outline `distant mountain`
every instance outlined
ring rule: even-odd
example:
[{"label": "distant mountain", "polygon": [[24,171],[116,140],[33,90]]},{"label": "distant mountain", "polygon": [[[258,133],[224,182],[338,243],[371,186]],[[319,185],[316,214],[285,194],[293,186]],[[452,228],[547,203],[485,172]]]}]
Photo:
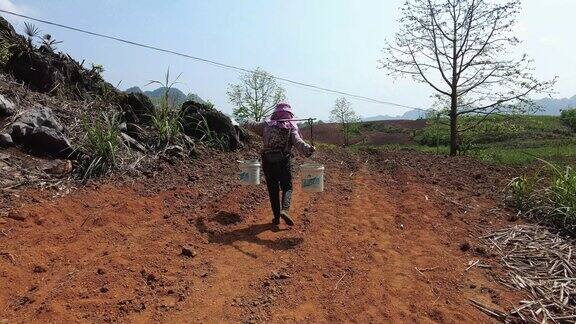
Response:
[{"label": "distant mountain", "polygon": [[385,115],[381,115],[370,117],[364,118],[361,120],[366,121],[371,121],[392,120],[414,120],[421,119],[426,117],[426,112],[425,112],[421,110],[410,110],[401,115],[393,116]]},{"label": "distant mountain", "polygon": [[565,109],[576,108],[576,94],[570,98],[554,99],[556,98],[544,98],[534,101],[537,105],[541,107],[541,110],[535,113],[535,115],[549,115],[556,116],[560,115],[561,111]]},{"label": "distant mountain", "polygon": [[[544,115],[559,116],[562,110],[572,108],[576,108],[576,94],[570,98],[563,98],[559,99],[551,98],[544,98],[533,101],[534,103],[540,107],[539,111],[532,113],[535,115]],[[364,121],[395,120],[415,120],[425,118],[426,113],[420,110],[410,110],[401,115],[394,116],[384,115],[379,115],[361,119]]]},{"label": "distant mountain", "polygon": [[[191,93],[187,95],[179,89],[175,88],[170,88],[168,96],[170,101],[173,105],[178,106],[182,104],[183,102],[191,100],[203,104],[209,104],[205,101],[196,94]],[[144,91],[137,86],[135,87],[131,87],[124,91],[127,93],[142,93],[149,97],[154,103],[158,103],[166,91],[166,87],[161,87],[151,91]]]}]

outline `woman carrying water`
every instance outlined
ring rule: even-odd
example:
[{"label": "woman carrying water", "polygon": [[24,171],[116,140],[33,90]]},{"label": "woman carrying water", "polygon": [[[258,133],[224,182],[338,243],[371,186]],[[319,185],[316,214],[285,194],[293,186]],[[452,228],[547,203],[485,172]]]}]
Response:
[{"label": "woman carrying water", "polygon": [[[268,120],[258,123],[247,123],[247,127],[263,138],[263,148],[261,153],[262,159],[262,164],[267,186],[273,214],[273,218],[272,222],[275,226],[280,224],[281,217],[287,225],[291,226],[295,224],[289,215],[292,190],[291,156],[291,150],[293,145],[303,155],[307,157],[311,156],[316,149],[304,142],[300,134],[296,122],[292,120],[294,117],[291,106],[287,103],[279,103]],[[280,189],[282,192],[282,197],[280,201]]]}]

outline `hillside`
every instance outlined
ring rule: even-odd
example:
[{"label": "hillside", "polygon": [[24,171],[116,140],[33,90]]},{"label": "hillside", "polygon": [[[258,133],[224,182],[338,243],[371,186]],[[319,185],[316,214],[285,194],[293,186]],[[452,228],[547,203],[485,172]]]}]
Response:
[{"label": "hillside", "polygon": [[[419,120],[388,120],[364,122],[360,124],[360,134],[352,137],[350,144],[373,145],[383,145],[400,144],[404,145],[411,144],[415,144],[414,137],[414,133],[418,130],[425,128],[427,120],[421,119]],[[323,123],[313,126],[314,136],[314,140],[318,142],[332,144],[343,145],[344,141],[338,124],[330,123]],[[305,139],[310,139],[310,129],[307,125],[301,128],[301,132]]]},{"label": "hillside", "polygon": [[373,121],[396,120],[413,120],[422,119],[427,117],[425,112],[420,110],[410,110],[400,115],[395,116],[383,115],[379,115],[371,117],[362,118],[363,121],[368,122]]},{"label": "hillside", "polygon": [[544,98],[534,101],[542,109],[539,111],[533,114],[540,115],[559,116],[561,111],[562,110],[567,109],[576,108],[576,94],[570,98],[563,98],[559,99],[551,98]]},{"label": "hillside", "polygon": [[[173,106],[179,106],[183,103],[187,101],[194,101],[203,105],[209,104],[197,95],[192,93],[187,95],[177,88],[171,87],[173,88],[168,89],[168,95]],[[160,87],[154,90],[148,91],[144,91],[137,87],[132,87],[125,90],[124,92],[129,94],[132,93],[140,93],[145,95],[150,98],[153,102],[157,103],[165,94],[167,89],[164,87]]]}]

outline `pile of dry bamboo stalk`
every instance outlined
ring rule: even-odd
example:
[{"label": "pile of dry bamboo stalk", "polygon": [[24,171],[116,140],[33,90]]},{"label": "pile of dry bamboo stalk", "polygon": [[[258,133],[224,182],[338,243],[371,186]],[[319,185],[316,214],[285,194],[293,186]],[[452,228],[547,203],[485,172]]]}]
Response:
[{"label": "pile of dry bamboo stalk", "polygon": [[505,317],[507,322],[521,321],[531,323],[576,323],[576,261],[573,255],[575,248],[575,242],[557,234],[552,233],[544,227],[533,225],[518,225],[497,231],[481,238],[485,243],[501,256],[501,261],[508,271],[508,278],[501,280],[503,284],[512,288],[528,291],[531,295],[532,300],[523,301]]}]

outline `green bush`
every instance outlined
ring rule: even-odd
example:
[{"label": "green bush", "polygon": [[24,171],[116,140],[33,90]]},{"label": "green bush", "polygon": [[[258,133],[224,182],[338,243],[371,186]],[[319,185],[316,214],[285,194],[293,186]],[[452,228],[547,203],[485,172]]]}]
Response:
[{"label": "green bush", "polygon": [[571,131],[576,131],[576,108],[572,109],[564,110],[561,113],[560,119],[563,124],[571,128],[573,130]]}]

